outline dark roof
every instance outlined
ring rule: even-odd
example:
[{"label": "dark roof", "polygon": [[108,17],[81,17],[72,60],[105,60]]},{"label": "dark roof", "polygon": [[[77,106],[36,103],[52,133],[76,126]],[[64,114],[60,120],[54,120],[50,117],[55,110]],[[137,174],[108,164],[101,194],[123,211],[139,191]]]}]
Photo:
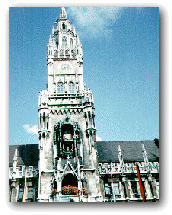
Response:
[{"label": "dark roof", "polygon": [[38,166],[39,155],[38,144],[29,144],[25,145],[10,145],[9,148],[9,166],[12,166],[13,164],[13,158],[15,153],[15,149],[18,149],[18,160],[17,165],[35,166]]},{"label": "dark roof", "polygon": [[[147,151],[148,160],[153,162],[154,161],[159,161],[159,148],[155,145],[154,141],[96,141],[96,146],[98,154],[98,161],[99,163],[108,162],[106,163],[113,162],[119,162],[118,157],[118,147],[120,144],[122,154],[123,156],[124,162],[134,162],[138,161],[139,162],[144,161],[143,157],[142,146],[141,144],[143,143],[145,147],[146,153]],[[30,144],[26,145],[10,145],[9,148],[9,166],[13,166],[13,158],[15,153],[15,149],[18,149],[18,165],[34,166],[38,166],[39,155],[38,144]]]},{"label": "dark roof", "polygon": [[118,155],[118,147],[120,144],[121,150],[121,152],[123,156],[124,162],[134,162],[138,161],[139,162],[144,161],[142,149],[142,143],[144,144],[146,152],[147,152],[148,160],[153,162],[154,161],[159,161],[159,150],[155,144],[154,141],[97,141],[96,144],[97,149],[98,153],[98,162],[119,162]]}]

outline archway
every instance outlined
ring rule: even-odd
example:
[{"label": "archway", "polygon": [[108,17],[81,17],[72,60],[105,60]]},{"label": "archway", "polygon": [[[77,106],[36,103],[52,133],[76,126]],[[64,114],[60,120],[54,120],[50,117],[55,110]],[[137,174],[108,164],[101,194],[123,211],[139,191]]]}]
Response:
[{"label": "archway", "polygon": [[78,193],[78,188],[77,177],[74,175],[70,173],[68,173],[64,178],[62,182],[62,189],[61,191],[63,195],[77,195]]},{"label": "archway", "polygon": [[77,188],[78,184],[77,181],[77,177],[74,175],[70,173],[66,174],[68,175],[65,175],[63,180],[62,181],[62,187],[67,186],[76,186]]}]

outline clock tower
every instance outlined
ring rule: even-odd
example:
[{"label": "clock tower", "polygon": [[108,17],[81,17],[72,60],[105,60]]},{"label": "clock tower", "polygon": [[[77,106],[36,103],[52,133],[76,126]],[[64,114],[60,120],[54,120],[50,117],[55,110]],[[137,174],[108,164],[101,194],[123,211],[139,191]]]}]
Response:
[{"label": "clock tower", "polygon": [[[43,90],[40,92],[38,106],[39,123],[38,127],[39,143],[39,178],[38,201],[61,201],[71,199],[74,201],[96,201],[101,196],[100,191],[97,163],[96,137],[95,110],[93,97],[91,89],[86,90],[83,80],[83,53],[81,44],[78,36],[71,22],[68,18],[64,7],[62,6],[59,19],[55,23],[56,27],[52,29],[47,48],[48,80],[48,90]],[[68,193],[66,190],[68,187]]]}]

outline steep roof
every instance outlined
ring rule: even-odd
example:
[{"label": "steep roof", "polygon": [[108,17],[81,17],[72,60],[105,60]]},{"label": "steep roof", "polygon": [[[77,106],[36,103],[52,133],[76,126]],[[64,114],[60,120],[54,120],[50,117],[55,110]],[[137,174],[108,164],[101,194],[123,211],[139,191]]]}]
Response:
[{"label": "steep roof", "polygon": [[119,162],[118,155],[118,147],[120,144],[121,150],[121,152],[123,156],[124,162],[133,162],[137,161],[139,162],[144,161],[142,149],[142,144],[144,144],[145,149],[147,153],[148,159],[150,161],[158,161],[159,159],[159,150],[155,144],[154,141],[97,141],[96,144],[97,149],[98,153],[98,162]]},{"label": "steep roof", "polygon": [[[120,144],[122,154],[123,156],[124,162],[133,162],[137,161],[139,162],[144,161],[142,149],[142,145],[140,144],[144,144],[146,152],[147,152],[148,160],[151,161],[159,161],[159,150],[155,144],[154,141],[96,141],[96,146],[98,154],[98,161],[99,163],[108,162],[106,163],[113,162],[119,162],[118,157],[118,147]],[[34,166],[38,166],[39,154],[38,145],[36,144],[29,144],[27,145],[10,145],[9,148],[9,166],[13,166],[13,158],[15,153],[15,149],[18,149],[18,165]]]},{"label": "steep roof", "polygon": [[38,144],[29,144],[25,145],[10,145],[9,148],[9,166],[12,166],[13,164],[13,158],[15,153],[15,149],[18,149],[18,160],[17,165],[35,166],[38,166],[39,155]]}]

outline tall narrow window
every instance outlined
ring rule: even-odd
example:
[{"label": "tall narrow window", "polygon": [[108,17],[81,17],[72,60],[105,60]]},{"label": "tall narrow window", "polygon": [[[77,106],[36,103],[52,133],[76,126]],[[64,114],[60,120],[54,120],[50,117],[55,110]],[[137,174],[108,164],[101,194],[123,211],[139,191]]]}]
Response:
[{"label": "tall narrow window", "polygon": [[33,198],[33,187],[29,187],[28,190],[28,198]]},{"label": "tall narrow window", "polygon": [[73,40],[74,39],[70,38],[70,47],[73,47]]},{"label": "tall narrow window", "polygon": [[117,195],[119,195],[119,184],[117,183],[113,183],[113,190],[114,196]]},{"label": "tall narrow window", "polygon": [[63,56],[64,54],[64,50],[62,48],[60,51],[60,56]]},{"label": "tall narrow window", "polygon": [[140,196],[138,192],[137,185],[137,181],[131,181],[131,187],[135,198],[141,197]]},{"label": "tall narrow window", "polygon": [[65,23],[62,23],[62,29],[66,29]]},{"label": "tall narrow window", "polygon": [[62,38],[62,46],[66,47],[67,45],[67,38],[68,37],[64,36]]},{"label": "tall narrow window", "polygon": [[105,185],[105,195],[111,195],[111,188],[109,184],[107,182]]},{"label": "tall narrow window", "polygon": [[63,84],[62,82],[58,83],[57,84],[57,93],[63,93],[64,89]]},{"label": "tall narrow window", "polygon": [[74,83],[70,82],[69,85],[69,93],[74,93]]},{"label": "tall narrow window", "polygon": [[69,54],[69,49],[66,49],[65,51],[65,55],[68,56]]},{"label": "tall narrow window", "polygon": [[45,122],[45,112],[43,112],[43,122]]}]

